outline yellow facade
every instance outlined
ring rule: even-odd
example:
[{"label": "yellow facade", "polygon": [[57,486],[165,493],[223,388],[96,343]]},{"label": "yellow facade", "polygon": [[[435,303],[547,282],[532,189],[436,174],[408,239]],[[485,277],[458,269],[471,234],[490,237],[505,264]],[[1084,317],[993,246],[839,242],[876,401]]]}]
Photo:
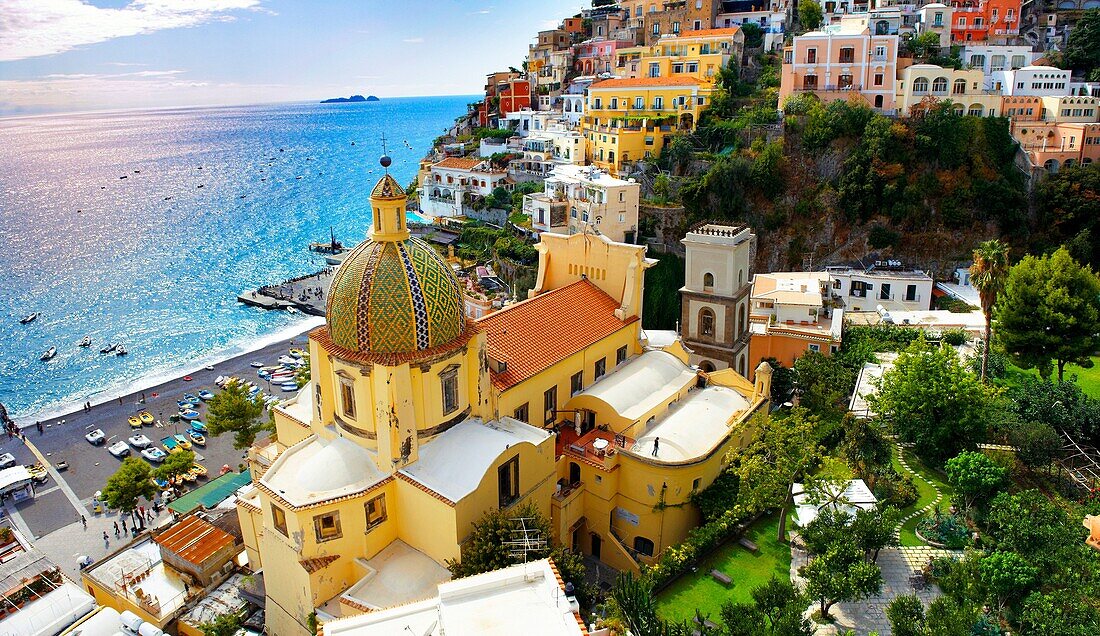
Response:
[{"label": "yellow facade", "polygon": [[653,45],[617,49],[617,74],[622,78],[662,77],[691,78],[712,86],[717,80],[718,72],[732,60],[740,62],[744,46],[744,35],[738,27],[721,29],[711,29],[688,33],[678,36],[665,36]]},{"label": "yellow facade", "polygon": [[700,115],[709,105],[712,86],[693,77],[676,75],[669,77],[645,77],[606,80],[590,87],[582,127],[588,146],[588,158],[591,163],[618,177],[625,164],[659,155],[669,136],[677,132],[694,130]]},{"label": "yellow facade", "polygon": [[[449,268],[418,252],[404,225],[404,195],[388,176],[372,192],[373,238],[352,252],[334,279],[326,325],[310,333],[311,381],[297,396],[274,409],[277,440],[252,447],[248,454],[256,489],[237,504],[250,564],[264,570],[269,633],[305,634],[314,611],[321,621],[380,608],[365,591],[384,565],[374,561],[398,546],[436,577],[448,560],[458,560],[474,523],[488,511],[532,503],[553,521],[552,541],[593,554],[615,568],[634,570],[686,536],[699,519],[686,497],[715,479],[728,449],[745,442],[747,418],[764,403],[766,393],[731,371],[699,376],[678,344],[661,353],[647,348],[640,326],[645,269],[652,265],[643,246],[615,243],[604,236],[542,234],[539,276],[529,299],[471,323],[447,324]],[[676,378],[641,415],[629,417],[582,394],[638,371],[642,355],[659,355]],[[418,333],[416,346],[384,350],[391,325],[371,321],[375,303],[398,302],[378,294],[385,283],[411,296],[409,327]],[[675,413],[684,405],[718,394],[739,406],[723,410],[703,441],[691,429],[676,429]],[[643,438],[649,429],[665,431],[665,455],[648,454],[627,439]],[[576,338],[591,337],[580,347],[554,321],[577,319],[588,311],[600,324],[582,324]],[[573,447],[599,437],[624,436],[615,446],[606,441],[597,455]],[[596,300],[600,308],[558,305],[579,294]],[[405,255],[402,268],[385,269],[386,249]],[[404,298],[386,315],[400,321]],[[678,435],[692,448],[677,451]],[[551,386],[557,399],[544,410]],[[459,335],[442,342],[437,337],[444,332]]]}]

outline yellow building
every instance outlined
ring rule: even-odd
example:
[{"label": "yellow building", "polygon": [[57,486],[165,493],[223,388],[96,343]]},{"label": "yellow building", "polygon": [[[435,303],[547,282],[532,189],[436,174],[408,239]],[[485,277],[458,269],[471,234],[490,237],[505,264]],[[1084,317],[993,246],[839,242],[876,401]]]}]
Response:
[{"label": "yellow building", "polygon": [[408,236],[403,189],[387,174],[372,191],[373,223],[370,238],[353,250],[333,277],[325,325],[309,333],[312,380],[297,396],[274,409],[277,437],[249,450],[256,490],[237,504],[251,566],[264,572],[268,632],[282,635],[305,634],[313,611],[321,622],[429,598],[449,576],[445,562],[463,557],[461,547],[478,519],[487,511],[532,503],[553,521],[555,541],[581,549],[620,569],[635,569],[684,537],[698,519],[686,496],[710,483],[720,468],[727,449],[746,440],[745,420],[767,399],[766,380],[754,386],[731,371],[705,375],[686,364],[686,353],[674,342],[664,351],[648,347],[640,329],[644,270],[652,264],[640,246],[615,243],[603,236],[543,234],[537,283],[529,298],[474,322],[463,316],[461,292],[452,271],[429,246]]},{"label": "yellow building", "polygon": [[662,36],[658,42],[650,46],[622,48],[616,51],[618,76],[626,78],[653,77],[690,77],[706,84],[715,84],[719,70],[733,60],[739,65],[744,51],[744,35],[739,27],[688,31],[682,34]]},{"label": "yellow building", "polygon": [[593,85],[589,88],[582,130],[588,144],[588,158],[591,163],[617,176],[625,164],[659,155],[667,137],[679,130],[690,131],[696,127],[700,113],[709,106],[712,86],[692,77],[675,75],[674,76],[609,79]]}]

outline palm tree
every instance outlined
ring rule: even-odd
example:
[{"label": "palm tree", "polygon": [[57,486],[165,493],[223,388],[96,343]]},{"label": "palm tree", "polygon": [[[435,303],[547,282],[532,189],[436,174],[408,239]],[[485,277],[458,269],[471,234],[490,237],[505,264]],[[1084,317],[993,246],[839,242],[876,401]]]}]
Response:
[{"label": "palm tree", "polygon": [[1009,247],[998,240],[989,240],[981,243],[973,252],[973,263],[970,269],[971,284],[978,290],[982,309],[985,319],[985,335],[982,355],[980,376],[982,381],[986,382],[988,359],[991,342],[991,328],[993,307],[999,293],[1003,290],[1009,269]]}]

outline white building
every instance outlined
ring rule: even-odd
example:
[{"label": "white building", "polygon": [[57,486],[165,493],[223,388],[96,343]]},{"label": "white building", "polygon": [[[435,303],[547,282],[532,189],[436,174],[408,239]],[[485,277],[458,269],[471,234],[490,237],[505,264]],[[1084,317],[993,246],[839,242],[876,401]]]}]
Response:
[{"label": "white building", "polygon": [[919,11],[919,22],[916,27],[917,33],[934,32],[938,34],[940,39],[940,46],[946,51],[951,45],[951,29],[953,8],[943,3],[935,2],[924,5]]},{"label": "white building", "polygon": [[585,161],[585,139],[578,131],[567,129],[563,124],[553,124],[549,129],[532,134],[525,139],[520,150],[522,156],[509,163],[509,174],[517,181],[528,180],[532,177],[537,178],[545,178],[558,165],[571,164],[582,165]]},{"label": "white building", "polygon": [[440,584],[434,598],[325,623],[322,632],[323,636],[389,636],[397,634],[414,634],[418,636],[439,636],[455,634],[549,636],[580,636],[586,633],[575,598],[566,595],[564,583],[551,562],[543,559]]},{"label": "white building", "polygon": [[928,309],[931,303],[933,280],[926,272],[902,268],[899,261],[881,261],[866,269],[843,266],[825,268],[832,280],[832,298],[842,303],[846,311],[874,311],[880,304],[886,311]]},{"label": "white building", "polygon": [[473,196],[486,197],[498,186],[511,190],[512,184],[505,171],[492,168],[487,160],[476,158],[449,157],[432,165],[419,190],[421,212],[428,217],[450,217],[463,215],[463,207],[471,202]]},{"label": "white building", "polygon": [[1039,54],[1033,51],[1029,45],[996,45],[979,42],[966,45],[962,52],[962,60],[964,65],[983,72],[984,78],[983,90],[1001,90],[1004,79],[1003,71],[1013,71],[1029,66]]},{"label": "white building", "polygon": [[533,110],[529,108],[510,112],[499,119],[498,124],[499,129],[513,130],[521,137],[528,137],[530,134],[548,129],[551,125],[561,120],[563,112],[548,110]]},{"label": "white building", "polygon": [[531,216],[533,229],[541,232],[564,231],[570,234],[593,232],[605,235],[614,242],[633,243],[637,234],[640,185],[632,180],[618,179],[594,167],[571,165],[557,165],[544,181],[544,192],[525,196],[524,209]]},{"label": "white building", "polygon": [[1068,95],[1070,90],[1070,77],[1071,71],[1059,69],[1051,66],[1025,66],[1015,70],[1005,70],[995,73],[996,81],[1000,81],[1002,94],[1006,96],[1050,96],[1054,97]]},{"label": "white building", "polygon": [[786,29],[787,16],[790,9],[788,0],[773,0],[769,5],[758,0],[740,0],[733,2],[722,2],[722,11],[715,17],[714,28],[728,28],[742,25],[746,23],[754,23],[761,27],[763,35],[763,47],[766,52],[776,50],[782,46]]}]

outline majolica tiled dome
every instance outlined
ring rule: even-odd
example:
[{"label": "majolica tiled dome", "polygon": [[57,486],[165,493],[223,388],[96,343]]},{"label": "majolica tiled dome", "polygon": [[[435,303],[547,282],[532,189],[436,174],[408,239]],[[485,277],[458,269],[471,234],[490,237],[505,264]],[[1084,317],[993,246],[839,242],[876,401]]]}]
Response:
[{"label": "majolica tiled dome", "polygon": [[416,238],[400,241],[366,241],[352,250],[334,276],[329,293],[327,309],[327,320],[332,343],[352,352],[393,353],[410,353],[443,345],[459,337],[465,330],[464,303],[458,280],[451,269],[431,246]]}]

